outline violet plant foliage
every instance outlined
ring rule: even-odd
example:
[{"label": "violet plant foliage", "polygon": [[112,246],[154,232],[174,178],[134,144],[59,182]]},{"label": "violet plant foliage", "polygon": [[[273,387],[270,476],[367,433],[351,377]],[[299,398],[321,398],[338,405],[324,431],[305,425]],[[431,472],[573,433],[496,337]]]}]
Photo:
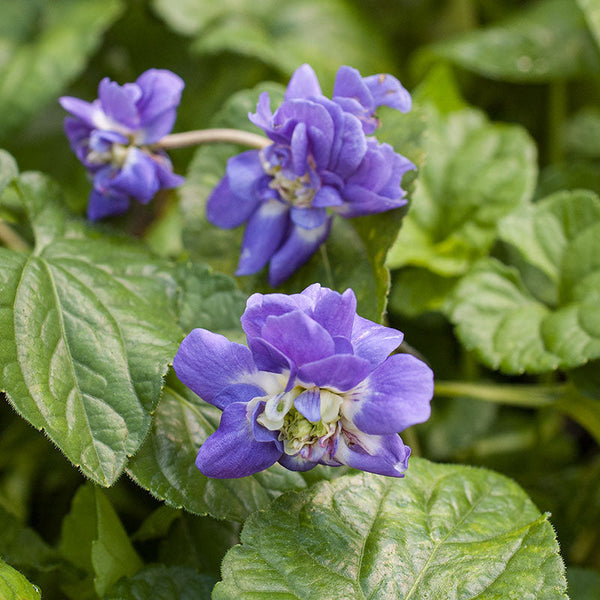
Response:
[{"label": "violet plant foliage", "polygon": [[202,444],[195,464],[204,475],[216,478],[236,478],[251,475],[278,462],[290,470],[305,471],[319,464],[334,466],[343,465],[388,476],[401,477],[407,467],[410,450],[396,433],[428,419],[433,391],[433,373],[426,364],[410,354],[389,354],[402,343],[403,333],[357,316],[355,294],[349,289],[342,294],[314,283],[299,294],[255,294],[250,297],[241,320],[248,343],[247,347],[205,329],[194,329],[183,341],[172,364],[180,380],[202,398],[223,411],[219,428]]},{"label": "violet plant foliage", "polygon": [[406,204],[401,184],[403,173],[415,167],[408,159],[395,152],[389,144],[379,142],[372,136],[378,124],[376,109],[384,105],[406,113],[411,107],[411,97],[394,76],[382,74],[363,78],[356,69],[344,65],[337,73],[332,100],[324,96],[313,69],[305,63],[291,76],[282,105],[272,112],[268,93],[261,94],[255,114],[249,114],[250,121],[263,130],[272,143],[262,150],[250,150],[231,158],[227,164],[226,173],[207,201],[207,219],[221,228],[234,228],[246,223],[237,275],[254,274],[269,264],[269,283],[275,287],[282,283],[313,255],[328,236],[333,216],[354,217],[383,212]]},{"label": "violet plant foliage", "polygon": [[134,83],[120,85],[105,77],[98,86],[98,98],[91,103],[77,98],[66,96],[59,99],[61,106],[73,115],[65,119],[64,127],[73,151],[86,168],[93,183],[93,188],[89,198],[87,216],[91,221],[127,212],[132,198],[144,204],[149,202],[159,190],[177,187],[183,183],[184,178],[173,173],[172,165],[167,153],[153,146],[172,131],[184,84],[181,78],[168,70],[150,69],[141,74]]}]

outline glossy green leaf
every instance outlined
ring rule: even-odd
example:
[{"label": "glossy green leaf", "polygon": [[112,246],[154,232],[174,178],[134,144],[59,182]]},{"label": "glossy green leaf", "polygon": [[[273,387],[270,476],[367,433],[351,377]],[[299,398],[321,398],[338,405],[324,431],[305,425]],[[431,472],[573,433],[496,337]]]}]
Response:
[{"label": "glossy green leaf", "polygon": [[0,135],[4,135],[24,122],[46,103],[56,98],[63,89],[84,68],[88,58],[97,48],[104,32],[119,16],[122,6],[120,0],[89,0],[82,2],[77,0],[45,1],[25,0],[3,0],[0,6],[0,59]]},{"label": "glossy green leaf", "polygon": [[460,466],[438,465],[419,459],[412,459],[406,478],[400,480],[365,474],[340,478],[333,482],[324,482],[303,492],[286,494],[272,503],[268,509],[250,516],[242,532],[242,544],[229,551],[223,563],[223,582],[217,585],[213,594],[215,600],[275,597],[287,600],[316,597],[345,600],[352,598],[393,599],[452,598],[523,598],[566,599],[564,570],[554,532],[545,515],[541,515],[522,489],[508,479],[489,471]]},{"label": "glossy green leaf", "polygon": [[485,364],[509,373],[542,372],[559,368],[567,369],[577,367],[600,356],[600,315],[597,304],[600,294],[600,200],[594,194],[581,191],[558,193],[534,205],[525,207],[506,218],[499,226],[500,237],[518,249],[524,259],[544,273],[554,285],[557,306],[549,306],[536,299],[525,286],[519,272],[493,260],[483,261],[461,280],[448,304],[448,310],[460,339],[467,348],[474,349]]},{"label": "glossy green leaf", "polygon": [[90,484],[86,484],[79,489],[74,497],[70,513],[63,520],[60,548],[62,555],[84,572],[87,581],[92,580],[97,594],[102,597],[113,584],[123,576],[131,576],[141,569],[142,562],[133,548],[117,514],[104,494],[100,489]]},{"label": "glossy green leaf", "polygon": [[184,386],[171,374],[168,378],[148,436],[140,450],[129,464],[128,473],[137,483],[158,498],[177,508],[183,507],[192,513],[242,521],[252,512],[264,506],[284,490],[306,488],[306,482],[299,473],[289,471],[277,464],[265,471],[249,477],[233,480],[210,479],[201,474],[195,466],[196,455],[202,443],[218,427],[221,411],[202,401]]},{"label": "glossy green leaf", "polygon": [[0,559],[0,597],[4,600],[41,600],[41,593],[39,589],[31,583],[20,573]]},{"label": "glossy green leaf", "polygon": [[129,456],[137,450],[150,426],[150,414],[159,398],[163,375],[182,335],[175,325],[175,301],[177,283],[168,264],[151,258],[143,247],[135,243],[92,235],[81,223],[66,219],[54,187],[36,174],[19,178],[19,190],[35,233],[36,244],[31,256],[0,248],[2,283],[0,295],[3,369],[0,384],[19,413],[38,429],[43,428],[69,459],[89,477],[103,485],[110,485],[119,476]]},{"label": "glossy green leaf", "polygon": [[585,18],[576,0],[544,0],[527,6],[502,23],[468,33],[463,36],[433,46],[431,50],[434,54],[450,60],[464,68],[490,78],[516,82],[544,82],[596,75],[600,72],[600,59],[597,48],[588,30]]},{"label": "glossy green leaf", "polygon": [[488,252],[495,239],[497,220],[529,200],[533,192],[537,172],[535,146],[523,128],[514,125],[490,124],[481,113],[474,110],[464,110],[442,117],[432,109],[428,114],[425,144],[426,159],[417,181],[410,208],[396,242],[388,254],[387,263],[391,269],[409,265],[423,267],[445,277],[463,274],[475,260]]},{"label": "glossy green leaf", "polygon": [[194,570],[189,568],[176,567],[153,566],[144,569],[132,577],[123,579],[110,589],[109,593],[104,596],[104,600],[157,600],[210,600],[211,592],[216,580],[210,576],[200,575]]},{"label": "glossy green leaf", "polygon": [[[166,0],[154,0],[153,4],[156,11],[175,30],[184,34],[197,36],[194,48],[197,52],[212,53],[228,51],[257,58],[289,75],[304,62],[310,63],[324,78],[327,83],[332,82],[335,73],[341,64],[349,64],[363,71],[366,76],[390,62],[382,40],[375,31],[371,31],[347,4],[341,0],[330,0],[323,2],[316,0],[301,0],[291,3],[282,3],[275,0],[263,0],[257,3],[250,0],[226,0],[220,3],[191,1],[173,3]],[[367,54],[362,50],[365,46],[370,47]]]}]

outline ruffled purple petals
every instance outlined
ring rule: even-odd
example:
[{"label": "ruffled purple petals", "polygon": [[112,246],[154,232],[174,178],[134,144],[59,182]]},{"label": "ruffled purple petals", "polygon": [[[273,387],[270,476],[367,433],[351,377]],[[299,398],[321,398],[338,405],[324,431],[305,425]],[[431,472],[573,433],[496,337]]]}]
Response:
[{"label": "ruffled purple petals", "polygon": [[[134,198],[143,203],[149,202],[159,189],[168,189],[181,185],[183,178],[172,173],[172,165],[165,152],[150,147],[171,131],[174,123],[183,85],[182,79],[169,71],[152,69],[142,74],[135,83],[120,85],[105,77],[100,83],[98,90],[99,98],[91,103],[70,97],[61,97],[58,102],[74,116],[65,119],[65,131],[74,152],[93,177],[95,192],[89,199],[95,205],[87,210],[96,219],[124,212],[123,207],[128,206],[123,197]],[[118,203],[113,202],[113,211],[108,201],[118,198]],[[104,194],[108,202],[102,202],[98,196]]]},{"label": "ruffled purple petals", "polygon": [[231,342],[225,337],[203,329],[194,329],[182,342],[173,362],[173,366],[179,380],[204,400],[211,404],[217,395],[225,388],[233,384],[242,383],[252,383],[252,375],[257,374],[257,369],[249,349],[245,346]]},{"label": "ruffled purple petals", "polygon": [[223,411],[220,428],[201,446],[196,465],[206,476],[224,478],[245,477],[278,462],[290,470],[305,471],[319,464],[334,466],[345,465],[383,475],[401,477],[406,468],[410,452],[396,432],[429,417],[429,404],[433,391],[432,373],[426,365],[411,355],[382,356],[401,341],[400,333],[360,318],[355,314],[356,300],[352,290],[340,294],[314,283],[298,295],[255,294],[249,298],[242,322],[248,339],[249,349],[202,329],[194,330],[182,343],[173,363],[177,375],[190,388]]},{"label": "ruffled purple petals", "polygon": [[426,421],[430,415],[430,400],[433,394],[433,373],[427,365],[412,355],[406,354],[397,354],[389,357],[349,394],[346,400],[345,413],[360,431],[370,434],[388,434],[399,432],[412,425]]},{"label": "ruffled purple petals", "polygon": [[269,273],[269,282],[272,287],[278,286],[290,276],[312,256],[318,249],[328,236],[331,226],[331,217],[328,217],[324,224],[319,227],[312,229],[307,229],[296,226],[292,228],[288,238],[273,256],[270,262]]},{"label": "ruffled purple petals", "polygon": [[355,317],[357,304],[356,297],[352,289],[347,289],[341,294],[327,288],[321,287],[318,291],[315,300],[315,305],[312,316],[319,323],[333,336],[343,336],[347,338],[351,337]]},{"label": "ruffled purple petals", "polygon": [[322,326],[301,311],[292,311],[280,316],[268,316],[261,332],[261,338],[283,353],[297,367],[331,356],[336,348],[331,336]]},{"label": "ruffled purple petals", "polygon": [[241,317],[241,321],[243,329],[249,339],[259,336],[268,316],[278,316],[297,309],[305,311],[312,309],[312,302],[304,293],[290,295],[277,293],[267,294],[255,293],[248,298],[246,305],[246,309]]},{"label": "ruffled purple petals", "polygon": [[215,478],[238,478],[248,476],[268,468],[280,458],[282,452],[274,441],[261,442],[256,440],[253,434],[252,427],[247,411],[247,405],[243,403],[233,403],[226,407],[223,413],[219,427],[204,443],[199,450],[196,460],[196,466],[205,476]]}]

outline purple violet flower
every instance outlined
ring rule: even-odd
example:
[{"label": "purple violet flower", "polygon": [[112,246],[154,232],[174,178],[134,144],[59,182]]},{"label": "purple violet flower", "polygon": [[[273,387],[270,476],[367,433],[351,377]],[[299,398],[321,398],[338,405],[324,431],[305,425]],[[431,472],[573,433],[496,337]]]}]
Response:
[{"label": "purple violet flower", "polygon": [[183,79],[168,70],[150,69],[142,74],[135,82],[121,86],[105,77],[100,83],[98,90],[99,98],[90,103],[74,97],[61,97],[59,101],[63,108],[74,116],[65,118],[65,131],[72,149],[88,171],[93,183],[93,189],[89,198],[87,213],[89,219],[96,220],[112,215],[122,214],[128,210],[131,197],[145,204],[151,200],[158,190],[176,187],[183,183],[184,178],[173,173],[171,161],[165,152],[152,146],[171,132],[184,85]]},{"label": "purple violet flower", "polygon": [[272,286],[279,285],[312,256],[329,234],[333,214],[354,217],[382,212],[405,205],[404,193],[400,186],[403,173],[415,167],[408,159],[394,152],[392,147],[366,135],[373,133],[378,123],[374,113],[378,106],[386,105],[404,112],[411,108],[410,95],[393,76],[379,75],[363,78],[356,69],[340,67],[335,82],[333,100],[322,94],[316,75],[310,66],[305,64],[296,70],[289,82],[283,103],[275,112],[271,111],[268,93],[261,94],[256,113],[249,115],[250,120],[263,130],[273,143],[262,150],[250,150],[229,159],[225,176],[214,189],[207,202],[207,219],[220,228],[234,228],[246,222],[241,254],[236,275],[247,275],[258,272],[269,262],[269,281]]},{"label": "purple violet flower", "polygon": [[397,434],[405,428],[428,419],[433,388],[433,374],[427,365],[410,354],[388,355],[402,342],[403,334],[356,315],[356,298],[351,288],[341,294],[314,283],[299,294],[253,294],[240,321],[247,336],[248,347],[234,343],[222,336],[203,329],[194,329],[183,341],[173,361],[174,368],[180,380],[203,399],[223,410],[219,428],[203,443],[196,460],[197,468],[206,476],[216,478],[236,478],[251,475],[278,462],[290,470],[308,470],[319,464],[334,466],[344,465],[388,476],[401,477],[406,469],[410,451]]}]

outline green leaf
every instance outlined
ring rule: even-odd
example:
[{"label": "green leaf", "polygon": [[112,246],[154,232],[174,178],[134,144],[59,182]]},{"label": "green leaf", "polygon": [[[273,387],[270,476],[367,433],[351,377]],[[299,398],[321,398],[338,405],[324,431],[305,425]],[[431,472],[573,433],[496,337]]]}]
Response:
[{"label": "green leaf", "polygon": [[182,507],[193,513],[201,515],[209,514],[216,518],[242,521],[252,512],[264,506],[282,491],[307,487],[305,481],[299,473],[289,471],[277,464],[266,471],[249,477],[233,480],[210,479],[201,474],[195,466],[196,455],[203,442],[218,426],[221,413],[219,409],[202,401],[171,374],[167,380],[160,403],[155,413],[150,433],[139,451],[129,464],[128,473],[137,483],[159,499],[176,508]]},{"label": "green leaf", "polygon": [[118,17],[122,8],[121,0],[90,0],[83,2],[76,0],[63,0],[56,2],[49,0],[3,0],[0,7],[0,22],[6,25],[0,28],[0,112],[3,116],[0,122],[0,137],[23,123],[49,101],[55,99],[68,83],[82,71],[88,59],[97,48],[104,32]]},{"label": "green leaf", "polygon": [[600,200],[592,193],[580,191],[559,193],[533,205],[522,208],[503,220],[499,227],[500,237],[515,247],[527,261],[543,272],[554,284],[557,306],[549,306],[536,299],[524,285],[519,272],[493,260],[482,261],[457,285],[447,307],[461,342],[469,349],[474,349],[485,364],[508,373],[542,372],[559,368],[570,369],[600,357],[600,315],[596,307],[600,294]]},{"label": "green leaf", "polygon": [[223,563],[223,582],[216,585],[212,598],[219,600],[276,596],[282,600],[313,597],[337,599],[362,598],[479,598],[483,600],[514,597],[525,598],[566,599],[564,569],[552,526],[514,482],[489,471],[461,466],[439,465],[412,458],[406,479],[401,480],[363,474],[322,483],[303,492],[286,494],[272,503],[267,509],[251,516],[242,530],[242,544],[229,552]]},{"label": "green leaf", "polygon": [[103,237],[76,221],[67,219],[54,187],[41,177],[31,174],[19,179],[19,191],[35,232],[36,244],[31,256],[0,248],[2,287],[0,292],[1,356],[4,367],[0,377],[0,386],[20,414],[38,429],[43,429],[73,463],[81,468],[84,474],[102,485],[112,484],[122,471],[129,456],[138,449],[150,425],[150,414],[159,398],[163,375],[182,335],[176,325],[177,282],[168,263],[152,258],[144,247],[128,240]]},{"label": "green leaf", "polygon": [[436,55],[452,61],[464,68],[489,78],[515,82],[541,82],[595,76],[600,72],[600,61],[598,50],[589,33],[584,16],[575,0],[545,0],[528,6],[500,24],[470,32],[458,38],[432,46],[429,50]]},{"label": "green leaf", "polygon": [[588,107],[581,110],[572,117],[566,125],[565,132],[565,145],[567,150],[584,157],[595,159],[600,158],[600,110],[594,107]]},{"label": "green leaf", "polygon": [[[290,74],[303,63],[308,62],[313,66],[326,83],[331,83],[340,64],[349,64],[369,75],[391,63],[381,36],[374,31],[342,0],[330,0],[325,3],[318,0],[298,0],[292,3],[282,3],[275,0],[263,0],[259,3],[248,0],[227,0],[217,3],[195,2],[169,2],[165,0],[154,0],[153,4],[156,11],[175,30],[183,34],[197,36],[194,45],[196,52],[211,53],[228,51],[256,58],[278,69],[285,74]],[[366,47],[370,48],[368,54],[362,50]]]},{"label": "green leaf", "polygon": [[186,567],[192,568],[201,573],[212,575],[216,578],[220,578],[220,568],[223,557],[227,551],[239,541],[239,523],[223,520],[218,520],[208,517],[199,517],[184,513],[181,518],[174,523],[159,548],[159,561],[167,565]]},{"label": "green leaf", "polygon": [[98,488],[90,484],[81,486],[74,497],[70,513],[65,518],[62,525],[60,549],[63,556],[85,573],[87,582],[93,579],[93,584],[97,594],[102,597],[111,586],[122,576],[131,576],[141,569],[142,563],[132,546],[119,518],[103,492]]},{"label": "green leaf", "polygon": [[4,600],[41,600],[41,594],[39,589],[28,581],[23,575],[0,559],[0,597]]},{"label": "green leaf", "polygon": [[6,188],[18,175],[18,168],[15,160],[9,153],[3,150],[0,150],[0,197]]},{"label": "green leaf", "polygon": [[33,529],[23,526],[18,520],[16,516],[0,506],[0,556],[11,564],[22,569],[33,569],[39,571],[48,571],[58,567],[60,560],[55,550],[45,543],[42,539]]},{"label": "green leaf", "polygon": [[132,577],[120,580],[116,585],[111,588],[108,594],[104,596],[104,600],[147,600],[151,598],[155,600],[209,600],[216,579],[206,575],[200,575],[192,569],[180,567],[153,566],[144,569]]},{"label": "green leaf", "polygon": [[597,0],[577,0],[577,4],[582,11],[591,32],[595,39],[599,47],[600,45],[600,2]]},{"label": "green leaf", "polygon": [[409,265],[423,267],[437,274],[448,277],[463,274],[475,260],[488,252],[495,240],[497,220],[531,198],[537,173],[535,147],[525,130],[518,126],[488,123],[482,113],[474,110],[465,110],[450,114],[444,118],[431,109],[428,114],[428,134],[425,139],[426,161],[419,174],[409,211],[404,221],[400,235],[388,255],[387,264],[391,269]]},{"label": "green leaf", "polygon": [[576,567],[567,567],[567,575],[569,586],[569,595],[571,600],[593,600],[600,597],[600,573],[592,569]]}]

